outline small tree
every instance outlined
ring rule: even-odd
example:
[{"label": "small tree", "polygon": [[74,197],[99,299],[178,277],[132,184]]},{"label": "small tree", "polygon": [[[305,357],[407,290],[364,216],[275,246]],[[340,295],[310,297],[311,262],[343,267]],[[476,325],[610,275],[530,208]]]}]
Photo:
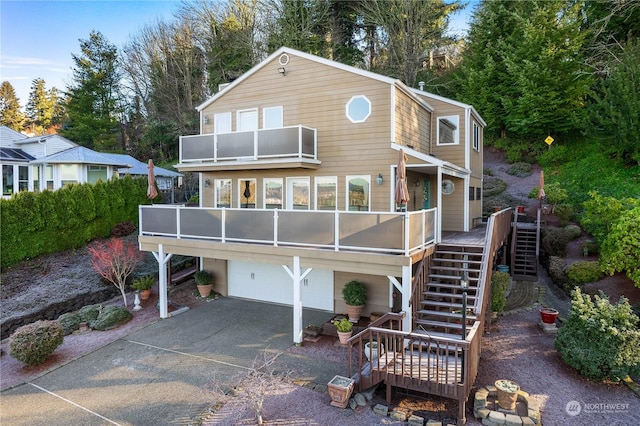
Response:
[{"label": "small tree", "polygon": [[625,272],[628,278],[631,279],[636,287],[640,287],[640,260],[638,256],[638,251],[640,247],[640,206],[623,213],[613,225],[610,232],[605,239],[602,245],[600,262],[605,272],[612,275],[616,272]]},{"label": "small tree", "polygon": [[105,243],[100,243],[92,245],[88,249],[92,257],[92,265],[94,269],[102,277],[111,283],[120,290],[123,298],[125,307],[127,306],[125,290],[126,279],[143,259],[144,253],[139,251],[135,244],[127,243],[122,239],[113,238]]}]

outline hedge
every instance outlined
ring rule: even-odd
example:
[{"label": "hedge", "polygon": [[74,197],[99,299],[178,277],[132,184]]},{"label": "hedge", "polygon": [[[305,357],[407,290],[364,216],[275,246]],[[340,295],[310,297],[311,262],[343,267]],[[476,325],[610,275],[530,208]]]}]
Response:
[{"label": "hedge", "polygon": [[8,199],[0,199],[0,219],[1,227],[0,250],[1,254],[0,266],[4,268],[43,254],[57,252],[81,247],[93,239],[108,237],[113,226],[124,221],[138,222],[138,205],[150,203],[146,197],[147,183],[146,178],[132,178],[128,175],[122,178],[94,184],[76,184],[68,185],[56,191],[28,192],[20,192]]}]

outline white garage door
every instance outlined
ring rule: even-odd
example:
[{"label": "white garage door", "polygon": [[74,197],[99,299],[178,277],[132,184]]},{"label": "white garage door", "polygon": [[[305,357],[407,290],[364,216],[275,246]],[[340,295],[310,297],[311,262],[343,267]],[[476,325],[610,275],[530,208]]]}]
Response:
[{"label": "white garage door", "polygon": [[[228,272],[229,284],[228,288],[229,296],[237,297],[290,305],[293,305],[293,281],[281,265],[235,261],[228,261]],[[302,282],[302,301],[303,307],[333,311],[333,271],[313,269]]]}]

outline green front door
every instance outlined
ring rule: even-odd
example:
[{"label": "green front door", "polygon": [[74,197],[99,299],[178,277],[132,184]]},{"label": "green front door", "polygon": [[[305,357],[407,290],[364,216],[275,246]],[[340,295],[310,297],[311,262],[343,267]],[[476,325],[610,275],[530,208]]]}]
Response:
[{"label": "green front door", "polygon": [[425,210],[430,208],[430,180],[426,179],[422,181],[423,194],[422,209],[426,209]]}]

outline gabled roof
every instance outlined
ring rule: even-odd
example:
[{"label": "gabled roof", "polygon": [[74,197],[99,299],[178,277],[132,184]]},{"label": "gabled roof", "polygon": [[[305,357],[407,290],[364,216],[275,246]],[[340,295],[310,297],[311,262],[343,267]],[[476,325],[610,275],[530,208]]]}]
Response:
[{"label": "gabled roof", "polygon": [[395,86],[402,90],[430,111],[434,109],[425,101],[413,93],[409,87],[399,80],[388,77],[365,70],[317,56],[283,46],[238,78],[196,108],[197,111],[201,111],[225,93],[235,87],[258,71],[266,66],[275,58],[283,54],[293,55],[331,67],[355,74]]},{"label": "gabled roof", "polygon": [[79,146],[78,144],[58,134],[49,134],[45,135],[42,135],[30,137],[26,137],[22,139],[14,141],[15,143],[20,145],[24,144],[35,143],[43,143],[51,139],[59,139],[63,141],[73,147]]},{"label": "gabled roof", "polygon": [[114,159],[104,154],[94,151],[82,146],[76,146],[66,150],[40,158],[31,162],[33,164],[85,164],[108,165],[118,167],[131,167],[127,162]]},{"label": "gabled roof", "polygon": [[35,158],[20,149],[7,147],[0,147],[0,160],[23,162],[27,163]]},{"label": "gabled roof", "polygon": [[431,93],[412,88],[411,90],[418,95],[427,97],[436,100],[460,107],[465,109],[469,109],[471,112],[482,125],[482,126],[486,127],[486,123],[480,115],[475,109],[472,105],[463,103],[458,101]]},{"label": "gabled roof", "polygon": [[[118,169],[119,173],[134,175],[148,175],[147,163],[142,162],[129,155],[121,154],[104,153],[102,154],[108,156],[117,161],[125,162],[132,167]],[[156,166],[154,166],[154,175],[157,177],[179,177],[184,175],[180,173]]]},{"label": "gabled roof", "polygon": [[4,126],[0,126],[0,146],[13,146],[15,141],[27,138],[28,137],[23,134],[8,127],[3,125]]}]

